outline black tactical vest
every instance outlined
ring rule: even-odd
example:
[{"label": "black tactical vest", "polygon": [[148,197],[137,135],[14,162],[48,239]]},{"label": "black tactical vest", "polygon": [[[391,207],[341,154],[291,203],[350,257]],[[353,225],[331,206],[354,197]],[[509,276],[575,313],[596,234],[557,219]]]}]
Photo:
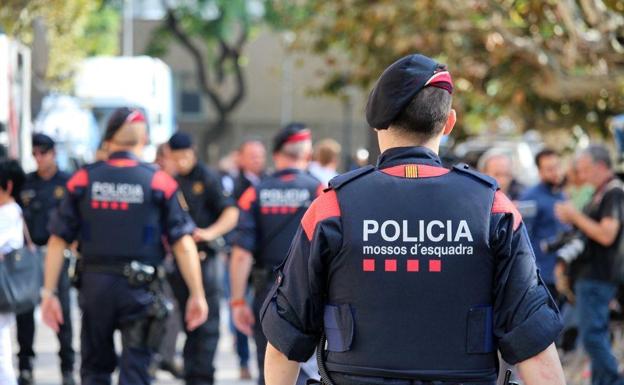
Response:
[{"label": "black tactical vest", "polygon": [[448,170],[433,166],[394,165],[392,176],[382,170],[370,169],[356,179],[334,183],[340,208],[343,237],[343,249],[331,262],[328,302],[324,316],[325,331],[328,338],[327,366],[330,371],[371,376],[428,380],[471,380],[488,381],[496,378],[497,360],[493,332],[493,285],[495,266],[488,244],[491,210],[496,188],[495,183],[463,168]]},{"label": "black tactical vest", "polygon": [[277,172],[261,181],[256,190],[259,213],[257,227],[259,234],[259,246],[256,255],[256,266],[267,269],[272,269],[283,261],[301,220],[305,212],[316,197],[320,182],[310,175],[303,171],[292,169],[285,169]]},{"label": "black tactical vest", "polygon": [[164,198],[163,193],[152,188],[152,183],[156,170],[149,165],[140,163],[127,167],[117,167],[104,162],[99,162],[87,168],[88,184],[81,197],[79,207],[82,222],[79,237],[81,252],[87,263],[124,263],[134,260],[153,265],[159,264],[164,256],[164,250],[162,242],[160,219]]}]

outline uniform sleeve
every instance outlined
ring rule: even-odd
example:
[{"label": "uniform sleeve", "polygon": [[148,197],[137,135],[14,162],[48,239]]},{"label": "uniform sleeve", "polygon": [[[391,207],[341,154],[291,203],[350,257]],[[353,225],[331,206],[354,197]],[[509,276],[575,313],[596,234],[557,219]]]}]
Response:
[{"label": "uniform sleeve", "polygon": [[240,212],[238,222],[233,240],[233,244],[255,254],[258,240],[257,221],[258,209],[257,192],[254,187],[248,187],[243,193],[238,201],[238,205]]},{"label": "uniform sleeve", "polygon": [[180,190],[176,181],[170,176],[164,172],[159,170],[154,174],[151,186],[155,193],[162,194],[163,209],[162,216],[163,229],[168,241],[172,245],[185,235],[191,235],[196,227],[188,212],[188,207]]},{"label": "uniform sleeve", "polygon": [[328,266],[328,261],[340,251],[342,240],[339,208],[334,191],[329,191],[314,201],[304,216],[289,250],[288,255],[278,273],[278,278],[267,298],[260,313],[262,327],[268,341],[291,360],[303,362],[310,358],[319,342],[323,327],[323,314]]},{"label": "uniform sleeve", "polygon": [[47,227],[50,234],[57,236],[63,239],[68,243],[70,243],[77,239],[78,232],[80,227],[81,221],[79,210],[79,204],[80,200],[85,193],[89,182],[89,177],[86,169],[79,169],[68,181],[66,185],[67,193],[61,202],[57,209],[53,210]]},{"label": "uniform sleeve", "polygon": [[505,361],[515,364],[534,356],[544,350],[556,340],[562,328],[559,312],[545,285],[541,279],[535,263],[535,257],[520,214],[510,200],[501,192],[497,192],[494,201],[490,226],[490,247],[494,255],[496,267],[494,289],[494,333],[497,340],[499,349]]},{"label": "uniform sleeve", "polygon": [[226,196],[218,175],[208,170],[207,171],[204,176],[204,181],[206,188],[205,195],[207,208],[217,216],[221,214],[226,207],[236,206],[235,200],[230,196]]}]

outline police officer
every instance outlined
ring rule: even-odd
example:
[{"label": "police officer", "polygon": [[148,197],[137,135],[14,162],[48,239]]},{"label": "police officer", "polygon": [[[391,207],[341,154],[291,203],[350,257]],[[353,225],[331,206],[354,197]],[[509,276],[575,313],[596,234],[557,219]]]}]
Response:
[{"label": "police officer", "polygon": [[[41,248],[46,245],[50,234],[47,229],[47,225],[51,212],[57,207],[66,194],[65,184],[69,180],[69,175],[59,170],[56,161],[55,143],[52,138],[44,134],[39,133],[32,136],[32,153],[37,165],[37,170],[27,175],[20,196],[24,217],[33,243],[39,247],[42,253],[46,252]],[[59,354],[63,385],[71,385],[75,383],[73,376],[74,364],[74,351],[72,345],[72,323],[70,317],[70,284],[68,274],[69,259],[65,259],[58,283],[58,296],[61,304],[63,315],[67,321],[61,327],[57,335],[60,346]],[[35,333],[34,308],[16,316],[17,326],[17,338],[20,348],[18,355],[19,374],[18,379],[18,385],[28,385],[33,383],[33,362],[35,355],[33,347]]]},{"label": "police officer", "polygon": [[[300,123],[292,123],[283,128],[274,138],[273,157],[276,171],[257,185],[249,187],[242,195],[238,202],[241,214],[233,244],[230,269],[232,290],[231,305],[234,323],[238,330],[248,335],[253,335],[256,343],[258,366],[260,368],[259,385],[264,385],[263,367],[267,342],[258,320],[261,306],[275,277],[273,270],[283,259],[305,211],[323,188],[320,182],[305,171],[310,159],[312,146],[310,130]],[[246,288],[250,273],[254,289],[254,300],[251,308],[245,301]]]},{"label": "police officer", "polygon": [[[194,331],[188,331],[184,349],[185,380],[188,385],[205,385],[214,383],[214,367],[213,363],[219,336],[219,281],[217,273],[217,242],[225,234],[234,228],[238,219],[238,210],[233,199],[225,196],[217,173],[198,162],[190,135],[183,133],[176,133],[169,139],[170,154],[176,167],[178,183],[188,205],[190,215],[198,226],[193,235],[200,253],[203,281],[209,306],[211,310],[208,320]],[[180,304],[184,304],[187,292],[182,285],[178,275],[174,274],[171,280],[173,291]]]},{"label": "police officer", "polygon": [[188,329],[193,329],[204,322],[207,316],[207,308],[200,275],[199,257],[191,235],[195,227],[186,210],[175,180],[152,166],[139,161],[147,137],[145,120],[139,111],[121,108],[114,112],[108,123],[104,139],[110,155],[109,159],[84,167],[74,174],[67,184],[68,193],[50,222],[49,228],[51,232],[46,258],[44,287],[42,291],[42,314],[44,322],[57,331],[65,321],[55,290],[63,261],[62,253],[67,244],[78,240],[82,259],[81,270],[80,304],[82,312],[81,351],[82,359],[81,376],[83,385],[110,384],[110,377],[118,362],[113,341],[114,330],[121,329],[123,348],[119,363],[120,368],[119,381],[121,385],[139,385],[151,383],[148,370],[162,321],[168,308],[159,289],[159,267],[164,257],[164,238],[171,244],[191,294],[186,305],[186,321]]},{"label": "police officer", "polygon": [[497,373],[497,349],[509,363],[517,364],[525,384],[565,384],[554,341],[561,330],[560,316],[535,267],[535,260],[520,214],[492,179],[459,164],[450,170],[443,168],[437,153],[442,136],[450,134],[457,116],[451,108],[452,79],[445,67],[420,54],[402,58],[385,70],[368,98],[367,123],[376,128],[381,152],[378,163],[334,178],[328,191],[316,199],[303,217],[286,260],[261,312],[263,328],[269,342],[265,364],[266,384],[294,384],[299,361],[306,360],[318,345],[323,347],[319,365],[325,383],[346,384],[495,384]]}]

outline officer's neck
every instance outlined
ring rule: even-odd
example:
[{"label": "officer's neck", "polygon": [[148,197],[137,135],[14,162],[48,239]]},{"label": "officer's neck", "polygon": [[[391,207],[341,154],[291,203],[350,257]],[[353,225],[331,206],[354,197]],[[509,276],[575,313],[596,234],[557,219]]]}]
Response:
[{"label": "officer's neck", "polygon": [[112,154],[118,152],[129,152],[135,155],[135,156],[139,158],[142,156],[142,152],[143,148],[141,145],[134,146],[130,146],[114,144],[113,142],[110,142],[108,147],[109,153],[110,154]]},{"label": "officer's neck", "polygon": [[399,147],[414,147],[418,146],[427,148],[438,154],[440,143],[442,136],[441,134],[427,139],[423,139],[419,137],[404,134],[399,131],[390,128],[385,130],[377,130],[379,146],[382,153],[389,149]]},{"label": "officer's neck", "polygon": [[47,167],[38,168],[37,170],[37,174],[40,178],[44,180],[48,180],[52,178],[57,172],[58,168],[56,164],[54,164]]},{"label": "officer's neck", "polygon": [[294,169],[305,170],[308,165],[308,160],[304,158],[295,158],[287,156],[280,154],[276,154],[273,159],[274,161],[275,169],[278,171],[286,169]]}]

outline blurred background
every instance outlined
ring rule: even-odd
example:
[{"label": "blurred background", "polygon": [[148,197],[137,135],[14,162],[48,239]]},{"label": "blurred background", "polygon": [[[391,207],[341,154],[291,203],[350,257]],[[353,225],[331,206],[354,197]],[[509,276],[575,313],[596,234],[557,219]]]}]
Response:
[{"label": "blurred background", "polygon": [[[455,81],[454,106],[459,116],[456,130],[443,144],[442,153],[445,162],[464,161],[474,166],[485,152],[493,147],[512,158],[514,179],[526,186],[539,182],[534,155],[547,146],[566,156],[594,141],[605,143],[615,152],[620,170],[624,151],[624,0],[160,0],[0,0],[0,157],[17,157],[28,172],[35,168],[31,147],[32,132],[43,132],[56,139],[59,168],[69,171],[94,160],[107,119],[115,108],[127,105],[141,110],[147,118],[150,142],[145,160],[153,161],[157,147],[178,130],[193,134],[201,159],[215,166],[245,139],[258,138],[268,146],[276,129],[290,121],[304,121],[311,129],[315,138],[334,138],[342,147],[339,171],[375,161],[378,151],[375,135],[364,120],[364,109],[369,90],[384,68],[401,56],[418,51],[448,65]],[[588,360],[581,355],[563,357],[571,384],[589,383]],[[614,336],[618,358],[624,358],[624,326],[619,325]]]},{"label": "blurred background", "polygon": [[201,157],[213,164],[246,136],[268,137],[277,127],[293,119],[308,123],[317,137],[331,137],[343,144],[344,168],[348,168],[358,149],[367,149],[374,160],[376,145],[362,115],[368,90],[382,70],[398,57],[417,51],[448,64],[457,85],[454,104],[460,118],[453,139],[446,144],[447,156],[474,160],[494,142],[502,141],[528,179],[536,177],[529,158],[546,142],[565,152],[596,137],[616,143],[612,135],[624,122],[620,115],[624,110],[624,0],[413,1],[317,0],[4,0],[0,4],[0,142],[13,156],[27,154],[30,130],[46,132],[65,144],[60,153],[66,168],[91,159],[99,143],[103,123],[116,106],[129,104],[146,111],[153,146],[165,141],[177,129],[191,133],[198,139]]}]

